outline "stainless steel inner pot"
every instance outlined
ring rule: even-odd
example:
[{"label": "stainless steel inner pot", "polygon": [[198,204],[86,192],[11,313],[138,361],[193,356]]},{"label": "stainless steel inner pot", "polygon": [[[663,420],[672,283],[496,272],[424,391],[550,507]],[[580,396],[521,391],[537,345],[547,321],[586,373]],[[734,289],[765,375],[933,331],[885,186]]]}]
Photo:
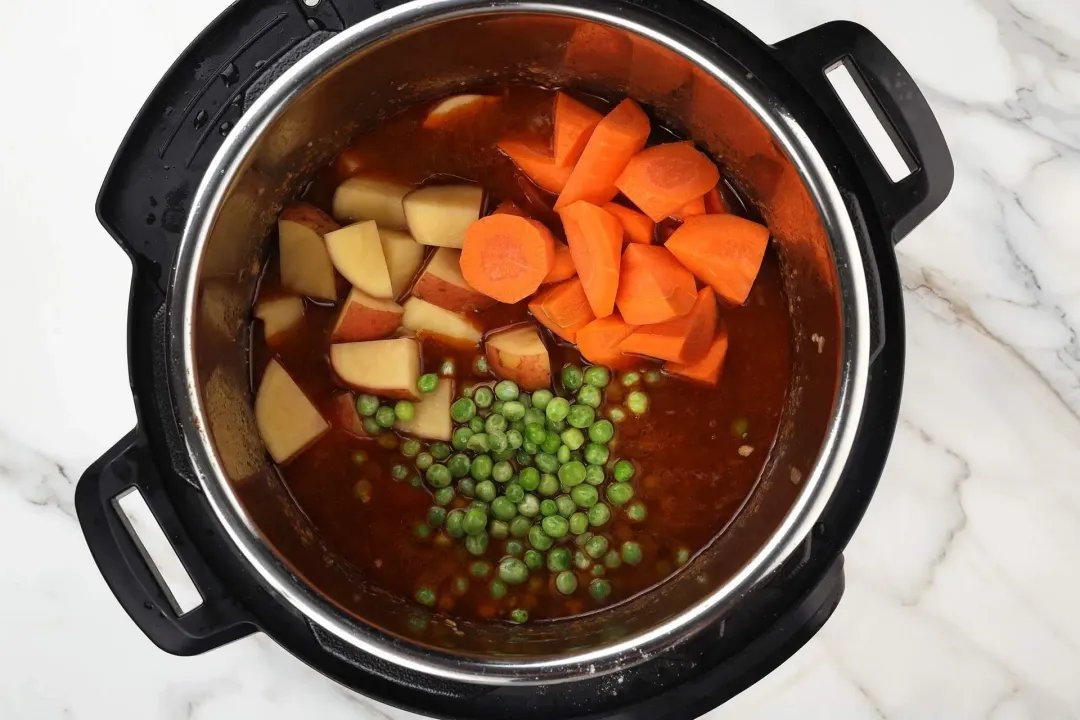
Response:
[{"label": "stainless steel inner pot", "polygon": [[[215,513],[269,590],[325,631],[387,662],[437,677],[475,683],[549,683],[640,663],[723,617],[742,595],[765,580],[806,536],[834,490],[851,446],[863,404],[867,369],[869,312],[863,267],[850,216],[825,162],[781,103],[733,62],[688,34],[621,8],[616,14],[597,1],[491,2],[484,0],[420,0],[389,11],[339,34],[308,54],[267,88],[233,129],[198,189],[179,252],[169,302],[171,387],[175,406],[199,481]],[[270,464],[254,426],[248,359],[248,314],[269,234],[280,208],[357,133],[406,106],[454,92],[502,83],[538,83],[636,99],[652,107],[659,119],[709,149],[768,222],[783,261],[795,364],[783,421],[757,489],[725,530],[672,579],[618,606],[577,619],[520,626],[446,621],[373,587],[330,547],[292,499]],[[414,630],[430,618],[426,632]]]}]

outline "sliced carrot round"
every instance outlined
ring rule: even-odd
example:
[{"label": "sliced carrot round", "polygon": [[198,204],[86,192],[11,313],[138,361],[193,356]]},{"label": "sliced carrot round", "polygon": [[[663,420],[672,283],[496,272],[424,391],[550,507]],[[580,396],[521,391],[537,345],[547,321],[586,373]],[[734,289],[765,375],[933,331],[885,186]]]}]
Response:
[{"label": "sliced carrot round", "polygon": [[501,302],[511,304],[518,302],[534,293],[551,270],[554,263],[554,237],[543,224],[523,217],[502,213],[485,217],[473,223],[466,232],[460,260],[460,267],[464,278],[469,285],[478,291]]},{"label": "sliced carrot round", "polygon": [[617,188],[656,223],[675,213],[689,203],[701,198],[710,190],[714,188],[719,180],[719,172],[715,164],[689,142],[678,142],[654,146],[637,153],[630,161],[615,183]]}]

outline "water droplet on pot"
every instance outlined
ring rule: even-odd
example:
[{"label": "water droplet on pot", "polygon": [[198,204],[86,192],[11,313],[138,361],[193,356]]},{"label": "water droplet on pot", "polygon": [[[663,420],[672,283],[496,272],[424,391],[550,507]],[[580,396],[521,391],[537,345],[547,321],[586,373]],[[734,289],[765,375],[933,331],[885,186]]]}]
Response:
[{"label": "water droplet on pot", "polygon": [[152,207],[156,207],[158,204],[158,202],[154,196],[149,196],[149,205]]},{"label": "water droplet on pot", "polygon": [[195,129],[200,129],[206,125],[209,119],[208,113],[204,110],[200,110],[195,116],[193,122]]},{"label": "water droplet on pot", "polygon": [[307,18],[307,24],[311,30],[316,31],[325,30],[325,26],[322,22],[315,18]]},{"label": "water droplet on pot", "polygon": [[224,121],[219,127],[219,133],[223,136],[227,135],[231,129],[233,125],[228,121]]},{"label": "water droplet on pot", "polygon": [[265,65],[266,61],[264,60],[257,60],[254,65],[255,69],[260,69]]},{"label": "water droplet on pot", "polygon": [[156,221],[156,215],[151,212],[146,215],[145,221],[147,225],[153,225]]},{"label": "water droplet on pot", "polygon": [[239,70],[235,64],[230,61],[222,70],[220,73],[220,77],[226,87],[231,86],[239,80]]}]

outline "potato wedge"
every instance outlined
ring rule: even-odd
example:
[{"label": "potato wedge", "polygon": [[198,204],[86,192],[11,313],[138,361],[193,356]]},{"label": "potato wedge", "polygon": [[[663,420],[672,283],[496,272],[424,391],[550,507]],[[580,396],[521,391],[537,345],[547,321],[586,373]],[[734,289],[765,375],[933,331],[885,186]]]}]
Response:
[{"label": "potato wedge", "polygon": [[281,342],[289,332],[299,325],[304,315],[304,302],[301,298],[288,296],[259,299],[254,310],[254,316],[263,322],[264,337],[267,345],[272,346]]},{"label": "potato wedge", "polygon": [[420,350],[418,341],[411,338],[397,338],[385,340],[334,344],[330,348],[330,359],[332,368],[340,379],[352,388],[384,397],[408,399],[417,399],[419,395],[416,385],[420,374]]},{"label": "potato wedge", "polygon": [[441,185],[427,187],[411,192],[404,198],[403,207],[409,230],[417,242],[423,245],[457,248],[463,247],[465,234],[469,226],[479,219],[483,201],[483,189],[474,185]]},{"label": "potato wedge", "polygon": [[282,287],[297,294],[323,300],[335,301],[338,296],[337,284],[333,264],[329,255],[324,236],[340,227],[331,218],[314,206],[306,204],[298,204],[286,208],[279,217],[278,223],[279,257]]},{"label": "potato wedge", "polygon": [[332,203],[332,215],[341,223],[351,223],[365,221],[373,221],[382,227],[399,230],[408,229],[402,203],[403,199],[413,189],[408,185],[373,176],[360,174],[353,176],[341,183],[335,191]]},{"label": "potato wedge", "polygon": [[354,287],[346,299],[331,334],[331,342],[355,342],[382,339],[394,333],[400,325],[404,309],[392,300],[375,298]]},{"label": "potato wedge", "polygon": [[465,312],[485,309],[494,305],[496,301],[476,291],[464,280],[460,268],[461,251],[450,248],[439,248],[433,255],[413,288],[412,295],[452,312]]},{"label": "potato wedge", "polygon": [[409,421],[396,421],[395,428],[401,432],[414,437],[431,440],[450,441],[454,429],[450,414],[450,408],[453,398],[453,381],[447,378],[441,378],[435,392],[421,395],[421,399],[414,404],[414,418]]},{"label": "potato wedge", "polygon": [[525,390],[537,390],[551,387],[551,373],[550,358],[539,332],[534,325],[515,327],[489,335],[485,343],[485,353],[492,370],[497,377],[514,381]]},{"label": "potato wedge", "polygon": [[256,425],[268,452],[276,463],[284,464],[312,445],[330,429],[330,425],[278,361],[270,360],[256,393],[255,404]]},{"label": "potato wedge", "polygon": [[481,328],[470,318],[447,310],[416,297],[411,297],[404,304],[404,313],[402,319],[402,326],[415,332],[419,335],[434,335],[459,344],[471,346],[479,345],[482,335]]},{"label": "potato wedge", "polygon": [[393,287],[378,227],[373,220],[351,224],[326,235],[326,245],[335,268],[355,287],[375,298],[390,299],[394,297]]}]

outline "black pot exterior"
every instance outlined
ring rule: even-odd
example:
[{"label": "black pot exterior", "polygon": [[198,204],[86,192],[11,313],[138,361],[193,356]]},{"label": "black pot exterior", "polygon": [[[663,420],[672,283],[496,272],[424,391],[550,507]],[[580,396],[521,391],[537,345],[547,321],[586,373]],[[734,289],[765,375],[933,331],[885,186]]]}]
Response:
[{"label": "black pot exterior", "polygon": [[[173,654],[198,654],[260,629],[315,669],[360,692],[400,707],[440,717],[483,718],[691,718],[722,703],[773,670],[813,636],[837,606],[843,589],[842,552],[863,514],[882,471],[897,420],[904,368],[903,305],[893,246],[944,200],[952,184],[951,157],[931,112],[904,69],[870,32],[850,23],[829,23],[770,47],[702,1],[605,0],[606,5],[650,12],[658,24],[677,24],[734,58],[785,103],[831,168],[855,221],[868,271],[874,336],[866,405],[841,484],[811,536],[769,584],[745,599],[729,618],[676,649],[619,674],[544,687],[486,687],[435,681],[362,655],[316,629],[262,586],[221,526],[196,485],[171,407],[167,382],[165,302],[170,271],[195,190],[226,133],[255,95],[291,62],[333,34],[397,3],[361,0],[323,0],[311,9],[301,0],[240,0],[219,17],[180,57],[144,105],[117,154],[98,199],[98,218],[131,257],[134,269],[129,309],[129,364],[139,426],[85,472],[77,488],[76,509],[95,560],[125,610],[154,643]],[[134,487],[142,493],[203,595],[203,605],[178,618],[156,575],[121,521],[113,500]],[[889,180],[825,80],[824,71],[841,60],[853,66],[915,172],[897,184]],[[210,58],[222,58],[218,73],[199,81],[193,69]]]}]

